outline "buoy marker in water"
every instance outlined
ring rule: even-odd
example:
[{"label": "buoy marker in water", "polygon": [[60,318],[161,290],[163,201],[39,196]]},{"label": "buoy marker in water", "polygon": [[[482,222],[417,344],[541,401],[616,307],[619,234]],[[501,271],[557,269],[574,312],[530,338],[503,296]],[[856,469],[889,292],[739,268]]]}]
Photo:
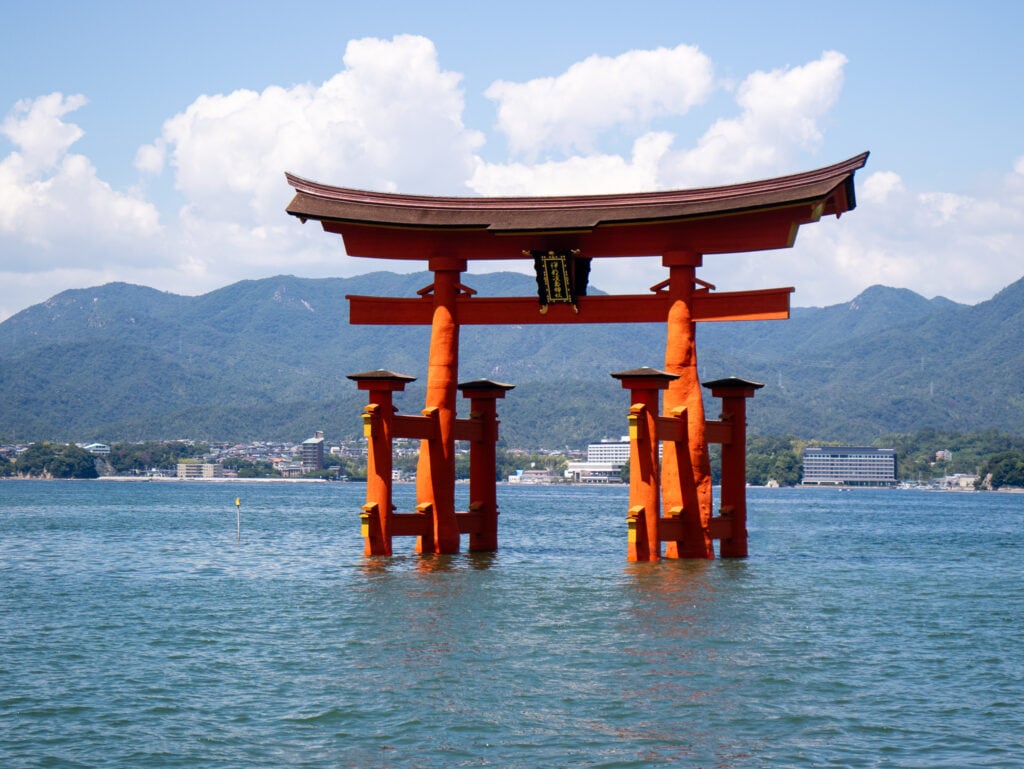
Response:
[{"label": "buoy marker in water", "polygon": [[240,541],[240,508],[241,502],[240,497],[235,500],[236,507],[237,527],[237,534],[236,541]]}]

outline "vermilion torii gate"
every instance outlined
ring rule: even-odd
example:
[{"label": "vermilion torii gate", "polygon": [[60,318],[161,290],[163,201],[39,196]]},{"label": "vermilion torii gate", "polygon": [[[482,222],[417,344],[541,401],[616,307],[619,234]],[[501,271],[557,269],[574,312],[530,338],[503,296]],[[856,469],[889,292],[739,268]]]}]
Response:
[{"label": "vermilion torii gate", "polygon": [[[419,417],[395,415],[390,396],[411,378],[383,371],[350,375],[371,397],[364,414],[364,432],[370,440],[367,500],[362,517],[367,554],[390,554],[392,536],[416,535],[418,553],[458,553],[461,533],[470,533],[470,549],[492,550],[497,548],[494,447],[498,432],[494,402],[512,386],[483,380],[458,385],[459,328],[463,325],[496,324],[666,322],[668,331],[663,370],[648,368],[614,374],[630,392],[631,478],[628,559],[655,560],[665,557],[714,558],[713,539],[721,539],[721,556],[745,556],[745,402],[760,385],[738,379],[707,383],[723,403],[723,419],[706,421],[697,370],[695,322],[788,319],[791,288],[718,293],[695,275],[705,255],[791,248],[800,226],[855,208],[853,176],[868,160],[865,152],[841,163],[801,174],[714,188],[630,194],[509,198],[428,197],[364,191],[323,185],[287,174],[296,193],[286,212],[303,220],[319,220],[325,231],[341,235],[349,256],[425,261],[435,280],[414,298],[348,296],[352,324],[431,325],[431,336],[424,412]],[[585,283],[591,259],[659,256],[669,275],[647,294],[586,296]],[[469,261],[519,259],[533,260],[538,278],[538,297],[480,297],[460,281]],[[395,437],[422,438],[417,477],[417,512],[397,514],[391,502],[391,440]],[[455,440],[471,441],[470,511],[455,511]],[[707,442],[724,444],[721,515],[713,516]],[[470,419],[456,418],[458,389],[471,399]],[[658,414],[659,393],[663,390],[664,417]]]}]

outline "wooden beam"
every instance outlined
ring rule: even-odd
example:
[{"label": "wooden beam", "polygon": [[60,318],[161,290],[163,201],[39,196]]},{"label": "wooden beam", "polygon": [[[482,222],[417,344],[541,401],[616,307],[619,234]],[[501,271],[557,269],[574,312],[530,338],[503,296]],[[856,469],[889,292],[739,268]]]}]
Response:
[{"label": "wooden beam", "polygon": [[732,427],[731,423],[717,420],[705,420],[705,433],[707,442],[717,444],[729,444],[732,440]]},{"label": "wooden beam", "polygon": [[[666,292],[656,292],[651,294],[586,296],[578,298],[578,312],[569,304],[551,304],[542,315],[537,299],[530,297],[495,297],[461,296],[455,301],[459,325],[507,325],[666,322],[672,301]],[[790,295],[794,288],[782,288],[735,292],[699,293],[693,296],[692,317],[698,321],[771,320],[788,319]],[[418,298],[399,298],[349,295],[349,322],[354,325],[431,325],[434,304],[430,296]]]},{"label": "wooden beam", "polygon": [[717,517],[712,517],[709,523],[710,532],[712,539],[716,539],[720,540],[732,537],[733,529],[733,524],[731,518],[719,516]]},{"label": "wooden beam", "polygon": [[400,415],[393,415],[392,420],[392,436],[396,438],[425,439],[432,439],[438,435],[437,420],[426,416]]},{"label": "wooden beam", "polygon": [[418,513],[391,513],[391,536],[421,536],[431,533],[433,524],[430,514]]},{"label": "wooden beam", "polygon": [[456,520],[460,534],[473,534],[477,533],[482,529],[483,517],[481,513],[477,511],[457,511],[455,514]]}]

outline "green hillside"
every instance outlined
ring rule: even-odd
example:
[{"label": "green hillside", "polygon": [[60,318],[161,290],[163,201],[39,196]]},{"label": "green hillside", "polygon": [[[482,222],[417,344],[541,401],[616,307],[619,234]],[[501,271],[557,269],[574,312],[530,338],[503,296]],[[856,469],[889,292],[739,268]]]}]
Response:
[{"label": "green hillside", "polygon": [[[344,375],[381,367],[419,377],[396,401],[402,411],[415,413],[422,407],[429,329],[414,327],[350,327],[345,294],[410,296],[433,280],[428,272],[403,275],[380,272],[347,279],[304,279],[286,276],[237,283],[199,297],[183,297],[124,283],[64,292],[0,323],[0,440],[103,441],[190,438],[205,440],[298,439],[319,428],[335,439],[357,435],[364,396]],[[942,299],[928,300],[910,291],[874,286],[850,302],[823,308],[796,308],[790,321],[700,324],[698,331],[699,366],[703,380],[734,375],[766,383],[749,409],[751,432],[868,443],[883,433],[996,428],[1024,434],[1024,279],[977,306],[964,306]],[[624,431],[627,396],[609,372],[663,363],[665,333],[661,324],[625,324],[610,326],[465,327],[461,330],[460,379],[487,377],[518,385],[501,404],[502,435],[509,447],[576,447]],[[482,296],[534,294],[532,277],[511,273],[463,276]]]}]

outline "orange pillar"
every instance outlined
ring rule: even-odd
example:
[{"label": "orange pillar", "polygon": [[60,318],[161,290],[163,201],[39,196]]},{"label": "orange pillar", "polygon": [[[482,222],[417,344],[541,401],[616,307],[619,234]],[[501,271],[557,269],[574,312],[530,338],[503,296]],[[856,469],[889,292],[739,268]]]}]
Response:
[{"label": "orange pillar", "polygon": [[670,541],[666,548],[666,557],[701,558],[714,558],[714,551],[710,528],[712,512],[712,484],[706,436],[703,400],[698,376],[695,337],[695,323],[692,316],[692,306],[696,268],[702,264],[702,255],[684,251],[665,253],[662,263],[670,269],[668,292],[672,301],[667,324],[665,371],[678,376],[669,386],[664,397],[664,412],[669,413],[680,406],[686,408],[688,419],[689,464],[692,469],[693,479],[680,477],[678,468],[688,463],[679,461],[673,443],[666,443],[663,450],[664,471],[662,478],[663,498],[666,509],[682,509],[684,531],[700,533],[680,541]]},{"label": "orange pillar", "polygon": [[363,411],[364,435],[368,440],[366,503],[361,514],[363,535],[365,540],[364,553],[368,555],[392,555],[392,515],[394,511],[392,471],[393,461],[392,443],[393,437],[392,423],[395,411],[392,393],[404,390],[405,384],[416,378],[382,370],[351,374],[346,377],[357,383],[359,389],[369,391],[369,402]]},{"label": "orange pillar", "polygon": [[649,367],[610,374],[620,380],[624,389],[629,389],[631,400],[629,419],[630,451],[630,485],[629,508],[627,517],[628,533],[627,561],[656,561],[661,559],[661,542],[658,530],[661,508],[659,457],[659,441],[657,435],[657,423],[659,415],[659,391],[667,388],[675,376]]},{"label": "orange pillar", "polygon": [[722,443],[721,517],[730,521],[730,534],[720,541],[720,556],[725,557],[747,557],[746,500],[745,460],[746,454],[746,399],[753,397],[756,390],[762,388],[762,384],[735,378],[729,378],[705,383],[705,387],[709,388],[713,397],[722,398],[722,409],[721,420],[729,426],[729,441]]},{"label": "orange pillar", "polygon": [[469,551],[494,551],[498,549],[498,510],[496,488],[497,477],[496,460],[496,446],[499,422],[497,418],[496,399],[505,397],[505,393],[515,386],[481,379],[457,385],[464,397],[470,398],[470,420],[479,424],[479,433],[470,441],[470,511],[480,516],[480,526],[476,532],[469,535]]},{"label": "orange pillar", "polygon": [[456,306],[460,275],[466,268],[465,260],[450,258],[431,258],[428,267],[434,272],[432,321],[425,403],[425,411],[436,409],[440,435],[435,442],[427,441],[422,442],[417,473],[417,497],[420,506],[431,505],[434,526],[430,535],[419,537],[416,552],[458,553],[460,544],[454,502],[455,466],[454,437],[456,409],[459,331]]}]

